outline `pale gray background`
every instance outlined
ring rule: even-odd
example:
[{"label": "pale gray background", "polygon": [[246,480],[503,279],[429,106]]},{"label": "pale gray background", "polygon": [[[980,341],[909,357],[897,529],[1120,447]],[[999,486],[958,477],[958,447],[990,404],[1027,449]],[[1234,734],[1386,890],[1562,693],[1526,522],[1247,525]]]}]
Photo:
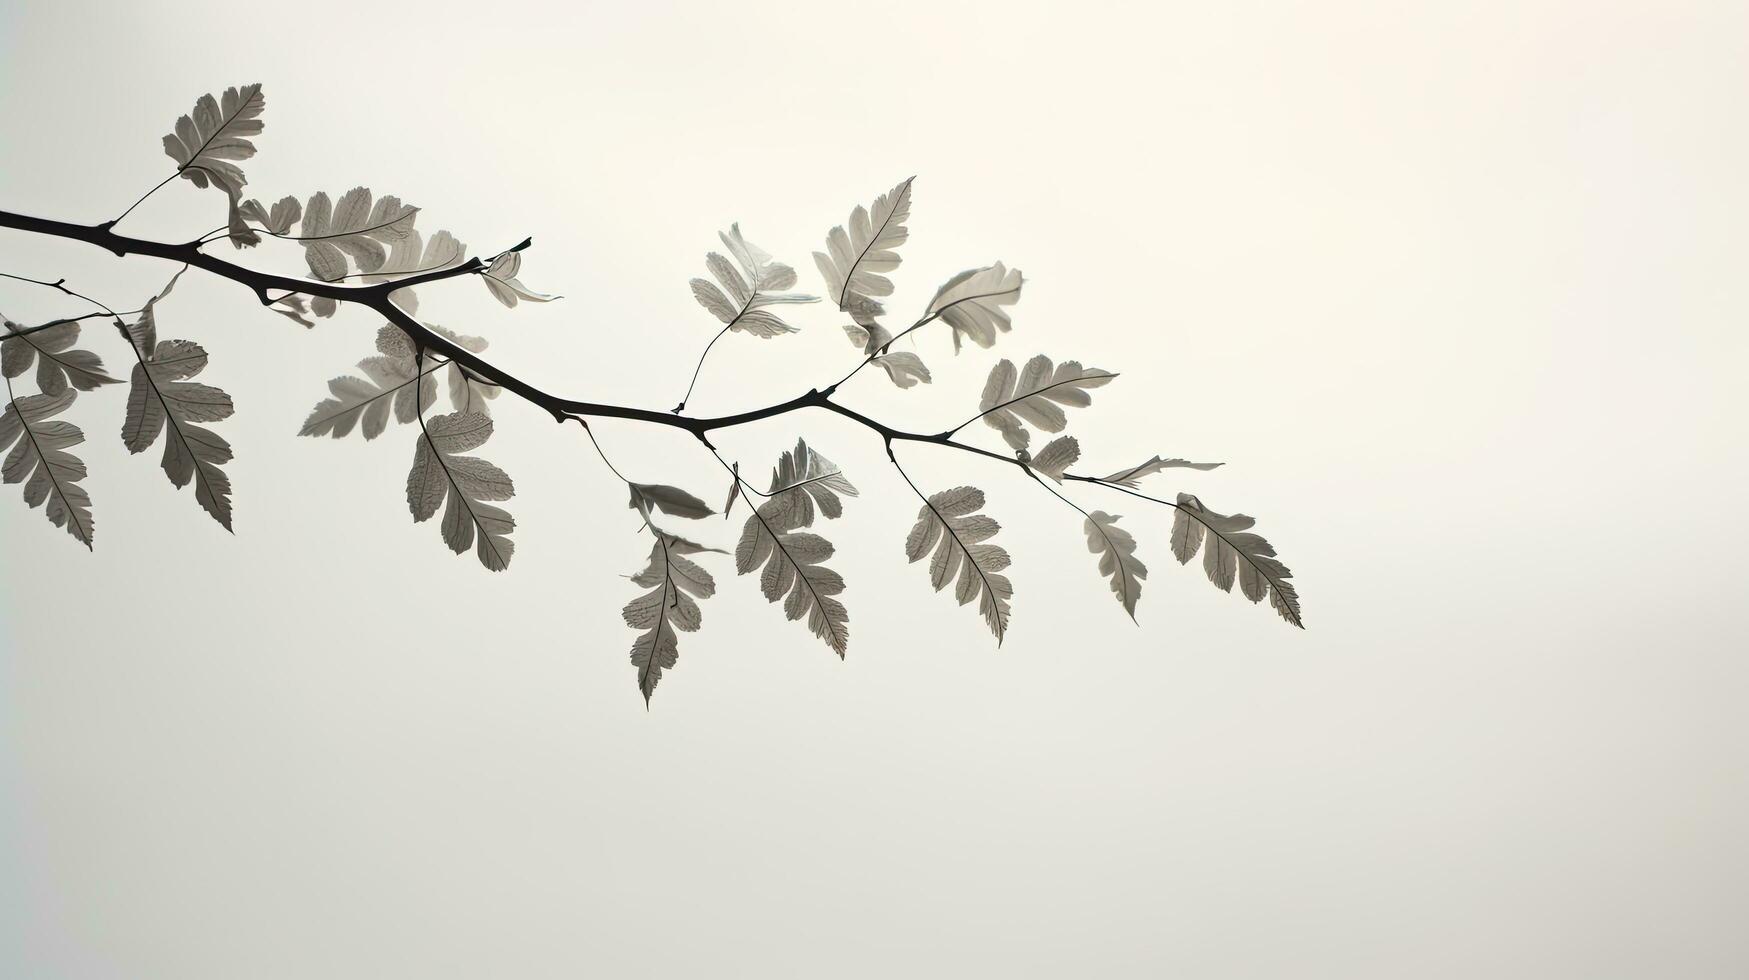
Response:
[{"label": "pale gray background", "polygon": [[[251,187],[264,197],[367,184],[402,196],[484,253],[534,235],[525,278],[565,302],[506,312],[469,281],[424,290],[428,319],[491,338],[505,365],[569,394],[668,408],[713,326],[684,285],[730,220],[817,284],[807,254],[854,204],[919,173],[896,310],[915,310],[951,272],[1002,257],[1032,280],[1001,349],[953,357],[939,327],[919,339],[938,383],[907,393],[866,372],[843,397],[894,423],[931,430],[969,414],[993,357],[1043,353],[1125,371],[1074,424],[1091,461],[1109,470],[1157,452],[1229,460],[1227,469],[1154,482],[1254,516],[1299,576],[1310,630],[1302,634],[1169,560],[1167,510],[1081,486],[1078,500],[1126,515],[1152,568],[1137,629],[1120,613],[1085,550],[1078,517],[1006,468],[922,446],[902,450],[922,483],[982,483],[1015,556],[1016,616],[1004,649],[901,556],[916,505],[867,432],[821,413],[722,434],[719,444],[757,475],[800,433],[822,445],[866,491],[834,526],[854,629],[844,664],[714,559],[722,589],[646,715],[618,615],[648,544],[580,432],[506,400],[489,454],[517,478],[518,558],[505,576],[452,556],[405,512],[408,430],[367,445],[291,438],[328,379],[368,352],[376,323],[351,311],[309,333],[260,310],[238,286],[190,275],[162,311],[166,332],[208,345],[208,379],[236,393],[237,537],[226,535],[117,436],[124,394],[115,388],[79,400],[100,532],[92,556],[5,490],[0,509],[0,975],[32,978],[733,976],[1732,977],[1749,973],[1742,583],[1749,48],[1749,16],[1740,4],[552,4],[57,4],[0,6],[0,200],[9,208],[90,221],[108,217],[169,170],[158,139],[201,92],[260,79],[270,99]],[[737,411],[832,380],[855,360],[828,310],[810,308],[787,340],[726,339],[694,399],[699,411]],[[5,232],[0,265],[137,306],[170,268]],[[684,435],[606,422],[599,434],[629,473],[720,494],[720,472]],[[219,223],[219,196],[178,183],[128,220],[136,233],[184,238]],[[0,309],[23,321],[82,311],[50,292],[0,283]],[[246,258],[299,274],[302,257],[283,245]],[[92,332],[112,365],[126,350]]]}]

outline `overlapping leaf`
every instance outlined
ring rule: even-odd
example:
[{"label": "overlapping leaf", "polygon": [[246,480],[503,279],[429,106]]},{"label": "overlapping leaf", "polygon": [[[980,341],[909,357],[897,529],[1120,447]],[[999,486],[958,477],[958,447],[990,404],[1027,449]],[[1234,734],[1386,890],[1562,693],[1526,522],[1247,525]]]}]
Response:
[{"label": "overlapping leaf", "polygon": [[834,546],[822,536],[800,530],[812,525],[816,509],[830,519],[842,515],[841,495],[856,496],[856,489],[831,462],[799,440],[794,451],[786,452],[774,469],[771,496],[757,507],[748,519],[736,551],[737,572],[744,575],[762,568],[761,589],[770,603],[783,600],[786,617],[793,621],[807,615],[810,629],[843,658],[848,644],[848,612],[835,597],[845,589],[841,575],[822,564],[834,554]]},{"label": "overlapping leaf", "polygon": [[927,316],[940,318],[950,325],[956,354],[960,349],[964,339],[986,349],[992,346],[998,334],[1011,330],[1011,318],[1002,308],[1019,301],[1024,278],[1019,270],[1009,270],[999,261],[990,266],[964,271],[950,279],[940,288],[927,309]]},{"label": "overlapping leaf", "polygon": [[0,418],[0,452],[8,452],[0,469],[0,477],[6,484],[24,483],[23,497],[30,508],[46,505],[45,514],[56,527],[63,527],[76,539],[91,549],[94,535],[91,498],[79,482],[88,474],[84,462],[66,450],[84,441],[83,432],[73,424],[53,418],[73,403],[77,393],[68,386],[54,392],[12,398]]},{"label": "overlapping leaf", "polygon": [[117,379],[108,376],[98,355],[92,352],[74,347],[79,338],[81,326],[74,320],[49,326],[26,328],[1,318],[0,344],[0,372],[7,378],[19,377],[36,365],[36,380],[41,393],[57,394],[69,386],[87,392],[102,385],[119,383]]},{"label": "overlapping leaf", "polygon": [[690,519],[700,519],[713,515],[715,511],[693,494],[674,486],[655,484],[627,483],[630,490],[630,507],[645,513],[656,510],[675,516]]},{"label": "overlapping leaf", "polygon": [[893,335],[877,322],[870,319],[865,323],[846,324],[843,328],[849,340],[871,358],[873,363],[882,368],[895,385],[902,389],[912,387],[919,383],[930,384],[933,376],[918,354],[910,352],[881,353],[881,349],[893,340]]},{"label": "overlapping leaf", "polygon": [[1133,620],[1141,591],[1142,580],[1147,577],[1147,568],[1136,556],[1136,542],[1129,532],[1115,525],[1120,515],[1111,515],[1101,510],[1096,510],[1087,515],[1084,525],[1089,551],[1099,556],[1099,573],[1111,580],[1113,594]]},{"label": "overlapping leaf", "polygon": [[1086,406],[1092,402],[1087,390],[1108,384],[1117,375],[1096,369],[1085,369],[1076,361],[1066,361],[1056,367],[1048,356],[1038,355],[1028,361],[1024,369],[1017,370],[1011,361],[1003,359],[991,370],[980,403],[980,417],[990,426],[1000,431],[1009,445],[1017,451],[1026,449],[1031,438],[1022,421],[1046,433],[1060,433],[1067,423],[1061,406]]},{"label": "overlapping leaf", "polygon": [[[394,195],[385,195],[375,199],[368,188],[360,186],[348,191],[333,203],[326,192],[316,192],[303,209],[302,222],[295,240],[303,247],[312,278],[325,282],[336,282],[349,275],[348,258],[361,274],[381,271],[388,258],[387,246],[403,239],[413,232],[418,209],[404,204]],[[337,307],[336,301],[325,296],[312,299],[311,308],[319,316],[332,316]]]},{"label": "overlapping leaf", "polygon": [[175,278],[146,306],[139,320],[127,328],[138,359],[131,375],[129,394],[122,432],[123,442],[132,453],[144,452],[165,435],[161,465],[172,484],[179,489],[193,481],[198,504],[227,530],[232,530],[231,482],[221,467],[234,457],[228,441],[202,424],[226,419],[235,411],[230,396],[219,388],[187,380],[203,372],[209,357],[202,346],[189,340],[157,340],[156,305],[175,285]]},{"label": "overlapping leaf", "polygon": [[986,515],[974,513],[985,505],[984,492],[974,487],[962,486],[929,495],[906,541],[907,558],[914,563],[933,553],[930,568],[932,585],[938,592],[957,579],[955,594],[960,606],[980,598],[980,612],[1000,645],[1009,621],[1013,591],[1010,580],[1001,573],[1012,563],[1007,552],[999,546],[987,543],[1000,529],[999,523]]},{"label": "overlapping leaf", "polygon": [[828,235],[826,252],[813,252],[817,266],[829,288],[829,297],[842,309],[863,323],[885,311],[876,297],[891,295],[894,285],[884,274],[898,268],[901,259],[895,250],[909,237],[905,225],[910,213],[912,177],[907,179],[875,200],[872,208],[857,207],[850,216],[848,233],[845,226],[835,226]]},{"label": "overlapping leaf", "polygon": [[476,557],[490,571],[507,569],[515,547],[510,538],[516,523],[509,513],[489,502],[509,500],[514,494],[513,481],[503,470],[482,458],[460,455],[487,442],[494,428],[491,418],[480,414],[456,412],[427,419],[419,435],[407,486],[408,502],[415,522],[427,521],[443,508],[441,527],[444,542],[458,555],[477,543]]},{"label": "overlapping leaf", "polygon": [[692,632],[701,628],[702,616],[697,600],[713,595],[716,587],[713,577],[703,568],[685,556],[711,550],[682,538],[653,529],[656,538],[646,567],[631,579],[635,584],[648,590],[626,604],[622,613],[627,624],[640,632],[631,647],[630,658],[637,672],[637,684],[647,704],[665,671],[674,667],[678,658],[677,632]]},{"label": "overlapping leaf", "polygon": [[164,151],[178,163],[178,174],[200,188],[215,186],[227,193],[230,239],[236,247],[256,244],[259,239],[246,225],[239,210],[239,201],[247,178],[233,161],[251,158],[257,149],[249,137],[259,134],[265,126],[259,117],[266,106],[260,83],[226,89],[221,99],[207,93],[198,99],[192,113],[179,118],[172,132],[163,137]]},{"label": "overlapping leaf", "polygon": [[436,399],[436,372],[444,367],[445,362],[430,359],[417,363],[410,344],[399,329],[386,323],[378,332],[377,347],[380,354],[362,359],[358,365],[366,377],[344,375],[329,381],[330,397],[316,404],[297,433],[301,436],[328,436],[341,439],[359,427],[367,440],[377,438],[385,429],[391,414],[401,424],[415,423],[420,412],[429,409]]},{"label": "overlapping leaf", "polygon": [[[407,234],[401,238],[390,242],[388,256],[374,273],[362,277],[365,283],[378,283],[426,272],[432,272],[452,268],[466,260],[466,246],[446,230],[439,230],[427,241],[417,229],[409,228]],[[413,288],[403,288],[390,292],[390,299],[411,316],[418,312],[418,299]]]},{"label": "overlapping leaf", "polygon": [[1179,493],[1171,540],[1174,555],[1182,564],[1188,563],[1202,547],[1204,569],[1211,582],[1224,591],[1230,592],[1236,578],[1243,594],[1255,604],[1268,595],[1272,606],[1288,623],[1304,628],[1297,591],[1289,580],[1292,572],[1275,557],[1276,551],[1265,539],[1250,530],[1255,520],[1243,514],[1223,515],[1207,509],[1195,495]]},{"label": "overlapping leaf", "polygon": [[791,267],[773,261],[769,254],[746,241],[736,224],[719,236],[738,264],[739,269],[718,252],[708,253],[706,263],[717,284],[701,278],[691,279],[690,285],[696,300],[730,330],[767,338],[793,332],[797,330],[765,307],[817,302],[819,298],[811,295],[780,292],[796,284],[796,274]]}]

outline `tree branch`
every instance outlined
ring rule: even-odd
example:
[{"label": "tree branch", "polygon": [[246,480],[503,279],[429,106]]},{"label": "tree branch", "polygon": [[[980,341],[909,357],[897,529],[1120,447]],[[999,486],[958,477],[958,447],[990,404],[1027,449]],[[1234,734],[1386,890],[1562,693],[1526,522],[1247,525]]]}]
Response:
[{"label": "tree branch", "polygon": [[[389,295],[397,289],[484,272],[488,264],[477,257],[452,267],[424,272],[402,279],[366,285],[351,285],[293,278],[249,269],[201,251],[201,241],[171,244],[116,234],[109,224],[83,225],[0,210],[0,227],[87,243],[119,256],[142,255],[184,264],[250,288],[264,306],[277,301],[268,290],[283,290],[360,305],[379,313],[405,333],[419,352],[435,354],[547,411],[557,421],[616,418],[678,428],[691,433],[710,449],[709,433],[812,408],[833,412],[879,434],[888,445],[895,440],[941,445],[1030,470],[1024,461],[950,439],[954,431],[929,434],[898,430],[830,399],[836,384],[823,391],[817,389],[776,404],[728,415],[702,417],[568,398],[544,391],[426,327],[394,304]],[[1068,478],[1110,487],[1099,478],[1064,475]],[[23,280],[69,292],[61,282]],[[509,251],[522,250],[531,244],[526,239]],[[903,336],[933,318],[928,318],[898,336]]]}]

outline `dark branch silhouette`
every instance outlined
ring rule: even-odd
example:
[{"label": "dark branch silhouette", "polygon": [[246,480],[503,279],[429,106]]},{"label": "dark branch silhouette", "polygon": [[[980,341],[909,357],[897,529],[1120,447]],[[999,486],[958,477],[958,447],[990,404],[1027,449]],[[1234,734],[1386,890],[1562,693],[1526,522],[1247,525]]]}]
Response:
[{"label": "dark branch silhouette", "polygon": [[[1067,408],[1088,405],[1088,390],[1117,376],[1039,355],[1018,370],[1007,358],[994,365],[976,416],[934,434],[899,430],[833,399],[838,388],[872,363],[882,366],[899,389],[932,381],[920,356],[892,351],[894,342],[939,321],[950,327],[956,354],[965,341],[987,349],[1012,327],[1006,309],[1021,297],[1022,276],[999,262],[961,273],[945,282],[920,316],[896,335],[879,324],[907,231],[914,177],[907,179],[827,235],[827,251],[813,253],[834,304],[855,322],[844,328],[862,359],[838,381],[759,408],[714,417],[683,413],[709,353],[731,331],[771,339],[797,331],[770,307],[819,301],[795,292],[796,272],[745,240],[738,225],[720,237],[734,260],[710,252],[706,265],[716,281],[693,279],[693,296],[721,325],[699,356],[685,398],[671,411],[596,402],[542,390],[482,355],[487,342],[419,322],[414,286],[475,276],[506,306],[556,299],[526,288],[517,277],[529,238],[491,257],[465,257],[465,246],[441,230],[426,242],[413,228],[420,210],[358,187],[333,202],[325,193],[266,205],[241,197],[247,179],[234,161],[252,157],[265,102],[254,84],[203,98],[163,142],[179,169],[109,222],[85,224],[0,210],[0,228],[90,244],[115,255],[152,257],[238,283],[271,309],[306,325],[347,303],[382,316],[377,355],[359,363],[367,378],[337,377],[301,434],[344,436],[360,422],[366,439],[382,434],[390,418],[419,426],[407,500],[416,521],[442,514],[443,540],[458,553],[477,543],[481,563],[500,571],[511,562],[513,518],[494,504],[515,494],[510,478],[490,462],[463,454],[491,437],[486,398],[506,390],[561,421],[578,421],[655,536],[649,566],[633,579],[650,591],[626,607],[627,622],[642,631],[631,652],[645,700],[677,657],[675,631],[695,630],[701,621],[696,601],[714,594],[714,580],[688,556],[712,551],[658,526],[656,514],[695,520],[716,512],[682,488],[626,481],[595,441],[589,419],[613,418],[685,430],[710,452],[732,478],[725,516],[740,497],[750,509],[735,562],[743,575],[761,569],[761,589],[843,656],[849,638],[842,577],[823,564],[834,548],[812,528],[816,511],[834,519],[856,489],[835,465],[803,442],[780,459],[770,489],[761,492],[715,450],[710,433],[808,410],[832,412],[878,435],[891,464],[924,504],[906,547],[913,562],[932,555],[931,578],[938,592],[954,581],[960,604],[976,599],[999,642],[1009,619],[1008,551],[986,542],[1000,526],[982,513],[984,494],[973,486],[926,494],[899,465],[895,443],[934,445],[1015,466],[1083,517],[1089,544],[1118,601],[1133,618],[1146,569],[1114,515],[1084,509],[1046,481],[1089,483],[1175,509],[1172,550],[1182,564],[1201,551],[1210,581],[1271,605],[1293,626],[1302,622],[1290,574],[1244,515],[1220,515],[1185,493],[1170,501],[1134,490],[1141,478],[1172,468],[1211,469],[1214,465],[1157,457],[1104,477],[1067,472],[1081,452],[1073,436],[1062,435],[1032,454],[1030,432],[1063,433]],[[228,417],[232,402],[222,390],[187,380],[206,367],[206,352],[191,341],[157,339],[157,308],[177,279],[138,309],[120,313],[56,280],[0,272],[9,280],[57,290],[98,310],[29,327],[6,321],[0,340],[8,403],[0,428],[6,482],[26,482],[25,498],[89,547],[92,525],[82,463],[64,450],[84,438],[72,424],[50,419],[82,392],[113,383],[95,353],[73,348],[81,321],[106,316],[120,330],[135,361],[123,441],[137,453],[166,431],[164,469],[178,487],[193,480],[202,507],[230,528],[229,444],[198,424]],[[117,232],[120,220],[176,177],[226,192],[227,223],[199,238],[171,244]],[[221,239],[246,248],[266,237],[296,243],[305,250],[310,279],[252,270],[206,251]],[[1002,434],[1012,456],[955,439],[979,419]],[[429,416],[439,371],[446,371],[455,413]],[[11,383],[35,362],[40,394],[19,396]]]}]

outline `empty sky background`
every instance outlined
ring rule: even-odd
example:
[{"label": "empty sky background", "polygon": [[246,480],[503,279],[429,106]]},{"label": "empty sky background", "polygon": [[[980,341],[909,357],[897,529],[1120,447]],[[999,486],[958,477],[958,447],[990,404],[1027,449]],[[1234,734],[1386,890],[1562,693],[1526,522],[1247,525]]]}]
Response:
[{"label": "empty sky background", "polygon": [[[1302,633],[1170,560],[1170,511],[1088,486],[1070,488],[1079,503],[1123,514],[1152,570],[1133,626],[1097,574],[1076,515],[1009,468],[923,445],[900,450],[923,486],[982,485],[1014,558],[1015,620],[1003,648],[902,556],[917,504],[868,432],[821,412],[721,433],[717,443],[759,479],[798,434],[820,445],[864,491],[828,529],[849,585],[852,645],[844,663],[713,555],[719,589],[646,714],[619,615],[649,542],[579,430],[505,399],[487,452],[517,479],[515,566],[492,576],[406,514],[410,429],[365,444],[292,437],[327,381],[370,352],[377,321],[351,310],[309,332],[261,310],[243,287],[190,273],[161,309],[162,330],[210,349],[206,379],[235,394],[235,538],[119,441],[122,389],[79,398],[99,534],[90,555],[4,487],[0,518],[0,975],[39,978],[750,976],[1725,977],[1749,974],[1749,787],[1742,601],[1745,315],[1749,313],[1749,11],[1728,3],[1244,4],[126,4],[0,3],[0,207],[87,222],[109,218],[171,169],[158,140],[200,94],[259,79],[269,100],[249,188],[264,199],[365,184],[422,206],[421,228],[448,228],[483,255],[533,235],[523,278],[564,302],[506,311],[468,280],[422,289],[422,318],[492,339],[492,355],[533,382],[576,397],[669,408],[715,325],[686,289],[731,220],[820,290],[808,253],[859,202],[919,174],[893,319],[919,308],[951,273],[1002,258],[1030,277],[1011,335],[954,359],[943,327],[918,335],[936,384],[904,393],[865,371],[842,398],[893,425],[935,431],[970,414],[993,360],[1044,353],[1124,372],[1071,423],[1095,472],[1167,453],[1230,465],[1150,482],[1252,516],[1297,574],[1309,629]],[[693,405],[713,415],[777,401],[840,376],[856,359],[829,309],[807,307],[797,337],[719,343]],[[5,231],[0,270],[69,282],[121,309],[135,308],[170,275],[166,264]],[[723,475],[685,434],[604,421],[598,435],[627,475],[721,497]],[[221,196],[176,182],[128,219],[125,231],[182,241],[222,221]],[[0,310],[25,323],[86,310],[51,291],[0,282]],[[243,260],[300,276],[297,248],[280,244]],[[128,351],[96,325],[89,342],[124,373]],[[690,530],[731,548],[740,520]]]}]

